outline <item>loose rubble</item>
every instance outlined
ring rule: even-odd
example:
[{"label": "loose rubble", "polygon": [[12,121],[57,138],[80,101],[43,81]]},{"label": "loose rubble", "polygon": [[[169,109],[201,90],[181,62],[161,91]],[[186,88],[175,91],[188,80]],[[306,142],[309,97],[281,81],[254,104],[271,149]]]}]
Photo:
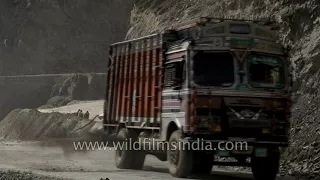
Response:
[{"label": "loose rubble", "polygon": [[9,170],[11,171],[0,172],[0,179],[9,180],[66,180],[68,179],[63,179],[54,177],[46,176],[37,175],[33,173],[29,172],[25,172],[13,171]]}]

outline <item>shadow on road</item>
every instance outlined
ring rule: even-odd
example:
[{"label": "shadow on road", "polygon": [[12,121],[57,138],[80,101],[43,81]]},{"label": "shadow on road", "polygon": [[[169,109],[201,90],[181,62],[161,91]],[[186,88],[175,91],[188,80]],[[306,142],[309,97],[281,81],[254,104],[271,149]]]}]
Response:
[{"label": "shadow on road", "polygon": [[168,169],[167,168],[159,167],[145,166],[144,165],[143,171],[155,172],[162,173],[169,173]]},{"label": "shadow on road", "polygon": [[[190,177],[191,179],[204,180],[213,180],[211,179],[220,180],[253,180],[252,176],[251,174],[235,172],[217,172],[213,171],[211,175],[198,175]],[[169,172],[167,168],[159,167],[145,166],[143,170],[144,171],[156,172],[161,173],[168,173],[169,175]]]},{"label": "shadow on road", "polygon": [[213,171],[211,175],[203,176],[194,177],[195,179],[202,180],[213,180],[211,179],[220,180],[253,180],[253,179],[251,174],[236,172],[217,172]]}]

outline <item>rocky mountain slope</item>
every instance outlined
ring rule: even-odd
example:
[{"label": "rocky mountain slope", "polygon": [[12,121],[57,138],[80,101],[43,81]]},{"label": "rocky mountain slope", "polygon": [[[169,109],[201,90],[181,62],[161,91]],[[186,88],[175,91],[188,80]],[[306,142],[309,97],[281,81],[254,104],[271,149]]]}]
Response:
[{"label": "rocky mountain slope", "polygon": [[108,47],[110,43],[121,40],[124,38],[128,28],[130,13],[133,4],[131,0],[0,0],[0,75],[44,74],[87,72],[105,72],[108,53]]},{"label": "rocky mountain slope", "polygon": [[73,100],[93,100],[104,99],[105,91],[106,74],[100,73],[91,74],[87,73],[81,74],[66,74],[46,75],[22,76],[0,77],[0,121],[12,110],[18,108],[36,108],[40,106],[48,108],[66,105],[68,103]]},{"label": "rocky mountain slope", "polygon": [[303,175],[304,174],[311,175],[316,177],[320,175],[320,122],[318,118],[320,114],[319,106],[320,102],[320,94],[319,90],[320,74],[320,3],[318,0],[282,0],[278,1],[274,0],[222,0],[218,1],[208,0],[147,0],[136,0],[134,8],[131,15],[131,28],[127,35],[129,39],[156,32],[174,24],[195,18],[201,16],[221,16],[221,15],[237,17],[275,17],[282,28],[279,32],[279,37],[282,43],[291,47],[291,55],[292,65],[294,69],[295,83],[295,89],[291,136],[292,145],[284,155],[283,168],[284,172]]}]

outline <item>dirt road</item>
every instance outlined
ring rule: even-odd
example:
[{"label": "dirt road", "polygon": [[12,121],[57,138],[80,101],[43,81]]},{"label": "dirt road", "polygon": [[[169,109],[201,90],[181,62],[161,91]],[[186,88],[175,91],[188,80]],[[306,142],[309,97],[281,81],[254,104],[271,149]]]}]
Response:
[{"label": "dirt road", "polygon": [[[0,169],[30,170],[37,174],[66,178],[81,180],[98,180],[101,178],[108,178],[111,180],[148,180],[152,179],[163,180],[171,180],[176,179],[170,176],[167,170],[165,162],[161,162],[152,156],[147,157],[143,170],[138,171],[117,169],[114,164],[114,151],[96,151],[84,153],[85,152],[75,152],[71,154],[65,153],[61,147],[46,147],[37,143],[0,143]],[[251,174],[228,172],[224,172],[220,170],[218,171],[214,171],[214,175],[209,177],[193,178],[194,179],[237,180],[252,180]],[[290,180],[280,177],[276,180]]]}]

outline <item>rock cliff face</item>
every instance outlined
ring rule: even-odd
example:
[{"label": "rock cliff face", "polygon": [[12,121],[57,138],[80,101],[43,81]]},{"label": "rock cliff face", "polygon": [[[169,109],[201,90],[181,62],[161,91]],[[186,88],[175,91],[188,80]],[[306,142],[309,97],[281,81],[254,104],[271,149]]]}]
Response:
[{"label": "rock cliff face", "polygon": [[108,55],[108,47],[110,43],[121,40],[125,37],[128,27],[130,14],[133,4],[133,0],[0,0],[0,75],[14,75],[51,73],[104,72],[106,68],[106,62]]},{"label": "rock cliff face", "polygon": [[292,143],[289,149],[284,155],[283,170],[291,174],[305,174],[319,176],[320,168],[320,122],[318,119],[320,116],[320,94],[319,90],[320,72],[320,2],[316,0],[282,0],[278,1],[274,0],[223,0],[219,1],[205,0],[168,0],[164,1],[160,0],[136,0],[135,4],[131,17],[131,28],[127,35],[128,38],[134,38],[156,32],[176,23],[182,22],[188,20],[201,16],[219,16],[224,15],[229,16],[248,17],[252,16],[259,17],[275,17],[282,28],[279,32],[279,39],[283,44],[288,45],[292,48],[291,55],[292,65],[294,69],[295,82],[294,95],[294,102],[291,133],[291,139]]},{"label": "rock cliff face", "polygon": [[93,100],[104,99],[106,82],[106,74],[101,73],[101,74],[96,73],[94,74],[69,74],[47,75],[0,77],[0,121],[12,110],[18,108],[36,108],[40,106],[50,108],[52,107],[65,105],[73,100]]}]

